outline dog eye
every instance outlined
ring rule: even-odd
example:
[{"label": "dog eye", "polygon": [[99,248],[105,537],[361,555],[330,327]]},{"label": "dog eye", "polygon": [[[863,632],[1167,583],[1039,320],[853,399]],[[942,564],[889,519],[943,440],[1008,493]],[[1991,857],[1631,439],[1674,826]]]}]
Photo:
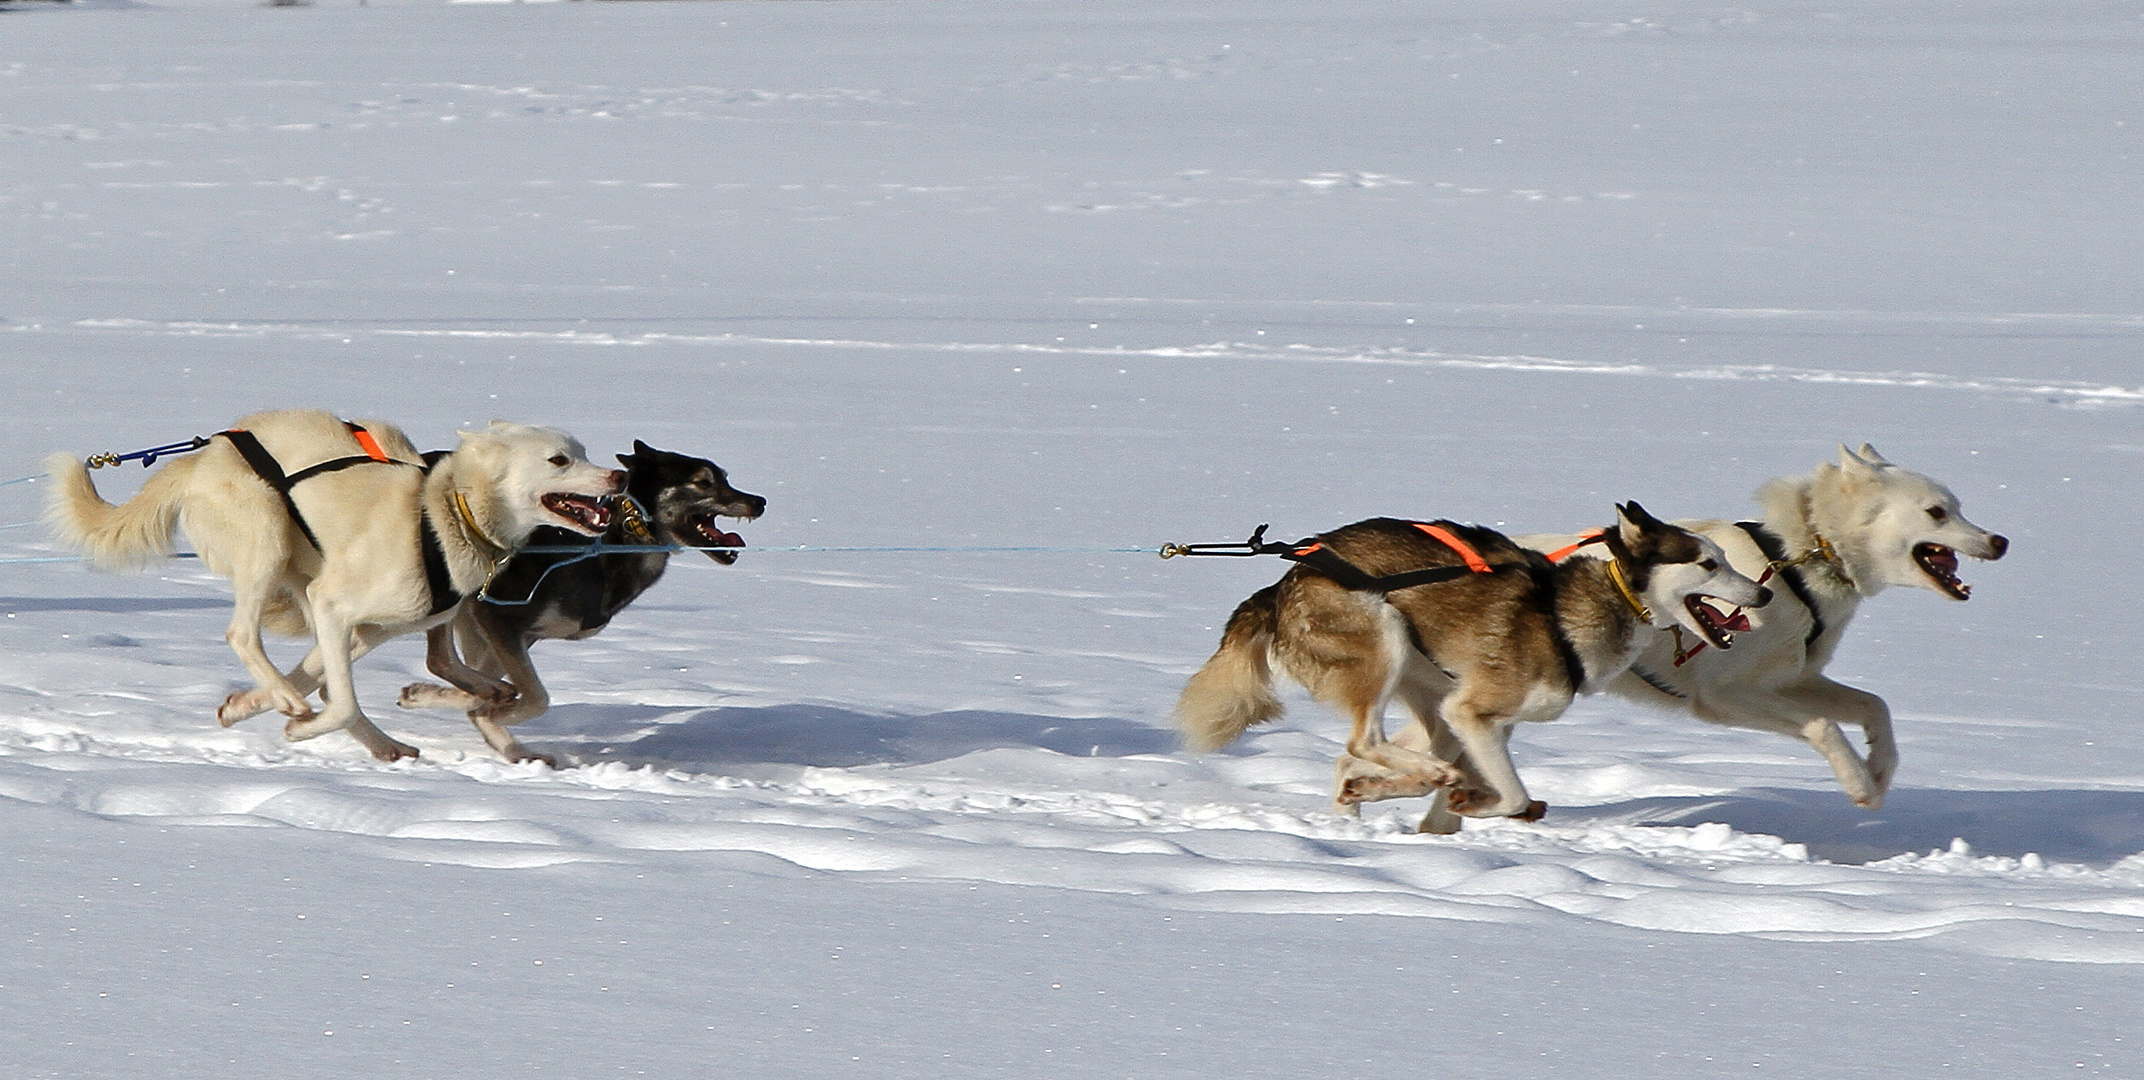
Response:
[{"label": "dog eye", "polygon": [[1699,568],[1703,569],[1709,572],[1714,572],[1719,569],[1719,565],[1716,560],[1708,558],[1698,563]]},{"label": "dog eye", "polygon": [[1945,522],[1949,516],[1948,512],[1944,507],[1938,506],[1927,508],[1927,513],[1935,522],[1940,523]]},{"label": "dog eye", "polygon": [[562,454],[556,454],[548,459],[548,463],[556,467],[562,468],[566,466],[570,463],[570,458]]}]

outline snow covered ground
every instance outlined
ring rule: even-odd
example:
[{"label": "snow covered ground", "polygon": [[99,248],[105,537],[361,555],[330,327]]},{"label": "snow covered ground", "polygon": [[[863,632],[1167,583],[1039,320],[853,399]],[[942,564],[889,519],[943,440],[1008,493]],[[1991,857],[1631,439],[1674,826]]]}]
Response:
[{"label": "snow covered ground", "polygon": [[[754,545],[1065,546],[1073,553],[750,554],[728,569],[694,556],[596,640],[537,648],[558,705],[523,734],[571,768],[500,764],[459,717],[396,710],[422,646],[398,641],[358,666],[368,711],[424,757],[386,767],[338,736],[292,746],[267,719],[224,731],[211,714],[244,674],[221,640],[227,590],[188,561],[127,578],[53,562],[0,562],[0,1076],[1347,1076],[1458,1071],[1565,1077],[2144,1075],[2134,1024],[2144,952],[2144,777],[2134,545],[2143,525],[2141,17],[2123,5],[1606,3],[940,2],[317,6],[17,0],[0,13],[0,481],[30,474],[46,451],[131,450],[214,430],[251,409],[303,404],[398,420],[425,446],[493,416],[561,424],[602,454],[646,442],[712,456],[771,503]],[[1679,517],[1748,514],[1750,489],[1863,441],[1950,484],[2014,554],[1970,569],[1972,604],[1901,589],[1866,606],[1833,672],[1891,701],[1906,763],[1882,812],[1852,808],[1807,747],[1592,700],[1514,742],[1548,819],[1419,838],[1403,802],[1345,821],[1324,812],[1339,723],[1314,705],[1210,758],[1176,752],[1166,711],[1235,602],[1279,573],[1273,561],[1166,561],[1122,548],[1315,531],[1375,513],[1465,518],[1524,531],[1602,524],[1619,498]],[[0,488],[0,559],[50,558],[32,482]]]}]

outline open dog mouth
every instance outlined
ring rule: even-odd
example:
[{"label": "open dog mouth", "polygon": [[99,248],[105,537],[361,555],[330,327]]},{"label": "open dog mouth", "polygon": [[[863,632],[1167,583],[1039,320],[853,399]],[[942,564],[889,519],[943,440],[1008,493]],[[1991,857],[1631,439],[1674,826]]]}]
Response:
[{"label": "open dog mouth", "polygon": [[696,514],[687,519],[686,534],[683,538],[687,546],[701,549],[715,561],[724,565],[734,564],[738,556],[738,549],[746,546],[745,540],[738,534],[721,529],[711,514]]},{"label": "open dog mouth", "polygon": [[1923,542],[1913,546],[1912,556],[1921,569],[1933,580],[1943,592],[1958,600],[1970,599],[1971,587],[1962,581],[1957,574],[1959,563],[1958,553],[1952,548],[1932,542]]},{"label": "open dog mouth", "polygon": [[1709,602],[1709,598],[1694,593],[1685,597],[1684,605],[1694,621],[1701,629],[1708,644],[1717,649],[1726,650],[1733,646],[1733,633],[1750,631],[1752,627],[1747,615],[1737,609],[1732,614],[1722,613]]},{"label": "open dog mouth", "polygon": [[568,492],[551,492],[541,496],[541,504],[548,511],[571,524],[575,529],[590,535],[600,535],[608,526],[613,512],[607,503],[594,497]]}]

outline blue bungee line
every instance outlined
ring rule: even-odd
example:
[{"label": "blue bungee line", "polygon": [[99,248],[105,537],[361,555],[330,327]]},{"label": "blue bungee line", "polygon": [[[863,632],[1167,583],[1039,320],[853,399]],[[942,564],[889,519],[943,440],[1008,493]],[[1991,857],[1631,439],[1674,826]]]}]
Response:
[{"label": "blue bungee line", "polygon": [[[723,551],[762,553],[1051,553],[1074,554],[1156,554],[1161,549],[1145,547],[965,546],[842,546],[796,545],[745,547],[696,547],[657,545],[618,545],[597,543],[593,545],[540,545],[520,549],[514,554],[575,554],[580,557],[555,564],[551,569],[607,554],[664,552]],[[84,562],[86,558],[79,556],[0,558],[0,565],[19,564]],[[198,558],[195,552],[175,552],[171,558]]]}]

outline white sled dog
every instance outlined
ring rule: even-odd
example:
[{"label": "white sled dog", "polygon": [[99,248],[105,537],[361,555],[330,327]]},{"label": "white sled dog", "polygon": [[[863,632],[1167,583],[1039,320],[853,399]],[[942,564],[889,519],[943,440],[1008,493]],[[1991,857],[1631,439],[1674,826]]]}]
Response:
[{"label": "white sled dog", "polygon": [[[1974,525],[1960,513],[1958,497],[1935,480],[1892,464],[1866,443],[1857,452],[1841,446],[1838,464],[1823,464],[1807,476],[1775,478],[1755,493],[1764,510],[1761,522],[1686,520],[1675,522],[1718,543],[1736,570],[1768,581],[1785,596],[1759,613],[1749,613],[1731,654],[1682,645],[1669,633],[1655,634],[1629,669],[1609,687],[1618,696],[1690,714],[1706,722],[1773,732],[1804,740],[1825,757],[1844,791],[1858,806],[1880,808],[1899,763],[1890,712],[1882,697],[1834,681],[1822,674],[1860,602],[1891,586],[1915,586],[1964,602],[1971,590],[1958,576],[1960,554],[1984,561],[2003,558],[2009,541]],[[1565,547],[1577,536],[1525,536],[1519,542],[1543,551]],[[1861,727],[1869,750],[1864,760],[1840,729],[1843,723]]]},{"label": "white sled dog", "polygon": [[[348,423],[320,410],[289,410],[248,415],[193,454],[164,464],[132,499],[116,507],[99,496],[82,459],[57,453],[44,463],[56,483],[47,496],[46,518],[58,535],[103,569],[125,569],[173,554],[173,529],[181,526],[209,569],[233,581],[234,611],[225,637],[255,681],[255,689],[231,694],[217,714],[226,726],[273,707],[288,717],[285,734],[294,741],[346,729],[381,761],[414,757],[419,751],[380,732],[360,710],[352,682],[351,663],[387,639],[442,623],[538,525],[559,525],[593,536],[607,526],[611,509],[602,501],[621,490],[624,473],[591,465],[578,441],[554,429],[495,421],[486,429],[462,432],[458,448],[429,466],[397,427],[374,419]],[[281,634],[314,636],[313,650],[286,677],[266,656],[259,633],[264,626]],[[316,716],[305,698],[322,688],[326,709]]]},{"label": "white sled dog", "polygon": [[[1719,613],[1700,598],[1753,607],[1767,603],[1770,591],[1729,568],[1717,543],[1655,519],[1634,502],[1617,508],[1617,524],[1602,536],[1611,558],[1552,561],[1489,529],[1453,523],[1370,519],[1324,534],[1290,554],[1299,561],[1280,581],[1245,600],[1232,614],[1216,654],[1188,681],[1175,710],[1186,742],[1198,750],[1216,749],[1282,712],[1271,686],[1274,665],[1353,722],[1345,752],[1336,764],[1335,812],[1355,814],[1361,801],[1435,795],[1426,831],[1457,832],[1458,816],[1539,818],[1547,807],[1531,800],[1508,754],[1514,724],[1555,720],[1578,694],[1600,692],[1653,637],[1647,627],[1683,626],[1721,650],[1733,645]],[[1402,746],[1385,738],[1384,711],[1396,696],[1430,737],[1425,747]],[[1308,559],[1322,550],[1337,558],[1338,565]],[[1430,583],[1405,583],[1441,573]]]}]

